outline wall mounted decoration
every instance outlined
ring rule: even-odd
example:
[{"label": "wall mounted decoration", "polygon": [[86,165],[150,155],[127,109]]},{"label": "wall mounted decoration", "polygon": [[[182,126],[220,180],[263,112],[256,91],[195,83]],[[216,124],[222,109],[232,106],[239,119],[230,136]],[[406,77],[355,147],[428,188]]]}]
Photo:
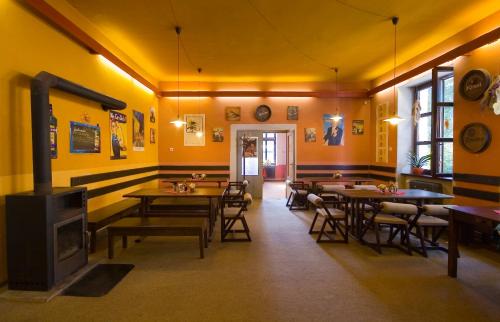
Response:
[{"label": "wall mounted decoration", "polygon": [[225,117],[227,121],[240,121],[241,115],[241,108],[238,106],[229,106],[225,108]]},{"label": "wall mounted decoration", "polygon": [[421,105],[419,100],[417,98],[414,103],[413,105],[412,112],[413,125],[416,126],[420,120],[421,114]]},{"label": "wall mounted decoration", "polygon": [[487,149],[491,141],[491,135],[490,131],[487,126],[481,123],[472,123],[465,125],[460,134],[460,142],[463,147],[468,151],[472,153],[478,153],[482,152]]},{"label": "wall mounted decoration", "polygon": [[110,111],[110,124],[111,152],[111,160],[123,159],[127,159],[127,115],[114,111]]},{"label": "wall mounted decoration", "polygon": [[100,127],[78,122],[70,121],[70,153],[100,153],[101,149],[100,134]]},{"label": "wall mounted decoration", "polygon": [[376,131],[375,129],[376,137],[376,163],[388,163],[388,136],[389,124],[385,121],[389,113],[388,103],[387,102],[377,106],[376,111]]},{"label": "wall mounted decoration", "polygon": [[144,137],[145,133],[144,126],[144,113],[143,113],[139,111],[133,110],[133,125],[132,123],[133,131],[133,151],[144,151]]},{"label": "wall mounted decoration", "polygon": [[50,138],[50,153],[51,159],[57,159],[57,118],[53,115],[53,111],[51,103],[49,106],[50,114],[49,124]]},{"label": "wall mounted decoration", "polygon": [[[324,145],[333,146],[337,146],[344,145],[344,118],[343,114],[332,115],[330,114],[323,114],[323,139]],[[332,119],[336,116],[340,116],[340,119]]]},{"label": "wall mounted decoration", "polygon": [[476,70],[471,70],[464,75],[460,82],[459,87],[459,92],[462,97],[467,100],[471,101],[475,101],[480,99],[488,88],[490,84],[490,76],[487,70],[481,69],[474,69]]},{"label": "wall mounted decoration", "polygon": [[255,117],[258,121],[263,122],[268,121],[272,114],[270,107],[266,105],[261,105],[257,107],[255,113]]},{"label": "wall mounted decoration", "polygon": [[156,132],[155,128],[150,128],[150,142],[151,144],[155,144],[156,142]]},{"label": "wall mounted decoration", "polygon": [[496,115],[500,115],[500,75],[497,75],[491,83],[490,87],[489,87],[484,95],[483,99],[481,100],[481,104],[483,108],[491,108],[495,114]]},{"label": "wall mounted decoration", "polygon": [[352,123],[352,134],[355,135],[363,135],[364,133],[364,120],[353,120]]},{"label": "wall mounted decoration", "polygon": [[316,142],[316,128],[306,128],[304,129],[305,141],[306,143],[315,142]]},{"label": "wall mounted decoration", "polygon": [[150,113],[149,117],[150,121],[150,123],[155,123],[156,121],[156,112],[154,107],[152,106],[149,111]]},{"label": "wall mounted decoration", "polygon": [[184,127],[184,146],[205,146],[205,114],[185,114],[184,117],[185,126]]},{"label": "wall mounted decoration", "polygon": [[212,135],[212,141],[215,142],[222,142],[224,141],[223,128],[213,128]]},{"label": "wall mounted decoration", "polygon": [[298,106],[288,106],[287,109],[287,120],[298,120]]}]

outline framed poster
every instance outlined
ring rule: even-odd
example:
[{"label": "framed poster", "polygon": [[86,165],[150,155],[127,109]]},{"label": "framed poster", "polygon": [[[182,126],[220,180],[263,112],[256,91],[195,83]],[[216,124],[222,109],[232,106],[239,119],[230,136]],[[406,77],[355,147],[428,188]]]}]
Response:
[{"label": "framed poster", "polygon": [[388,122],[383,121],[387,118],[389,111],[388,103],[386,102],[382,104],[379,104],[376,108],[376,129],[375,133],[376,137],[376,159],[375,159],[377,163],[388,163],[388,136],[389,126]]},{"label": "framed poster", "polygon": [[243,166],[242,171],[242,175],[254,176],[259,174],[258,149],[258,137],[242,137],[242,149],[243,153],[242,158],[242,164]]},{"label": "framed poster", "polygon": [[110,123],[111,155],[111,160],[126,159],[127,157],[127,115],[114,111],[110,111]]},{"label": "framed poster", "polygon": [[307,143],[312,142],[316,142],[316,128],[305,128],[305,142]]},{"label": "framed poster", "polygon": [[184,127],[184,146],[205,146],[205,114],[184,114],[184,120],[186,123]]},{"label": "framed poster", "polygon": [[331,118],[334,116],[330,114],[323,114],[323,137],[324,145],[333,146],[340,146],[344,145],[344,114],[339,114],[343,117],[337,121]]},{"label": "framed poster", "polygon": [[223,128],[213,128],[212,135],[212,141],[215,142],[222,142],[224,141]]},{"label": "framed poster", "polygon": [[100,132],[100,127],[78,122],[70,121],[70,153],[100,153],[101,149]]},{"label": "framed poster", "polygon": [[229,106],[225,108],[225,117],[227,121],[240,121],[241,117],[241,108],[238,106]]},{"label": "framed poster", "polygon": [[298,106],[288,106],[287,109],[287,120],[298,120]]},{"label": "framed poster", "polygon": [[149,111],[150,113],[149,117],[150,121],[150,123],[155,123],[156,121],[156,116],[155,107],[151,106]]},{"label": "framed poster", "polygon": [[133,125],[132,123],[133,129],[133,151],[144,151],[144,137],[145,133],[144,128],[144,113],[143,113],[139,111],[133,110]]},{"label": "framed poster", "polygon": [[150,128],[150,142],[151,144],[155,144],[156,142],[156,133],[155,128]]},{"label": "framed poster", "polygon": [[352,134],[355,135],[363,135],[364,133],[364,120],[353,120],[352,123]]}]

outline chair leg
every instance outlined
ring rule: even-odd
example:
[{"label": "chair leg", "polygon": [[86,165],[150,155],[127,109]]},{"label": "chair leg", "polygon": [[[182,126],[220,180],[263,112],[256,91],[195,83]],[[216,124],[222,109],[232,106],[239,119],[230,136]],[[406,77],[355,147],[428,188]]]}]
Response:
[{"label": "chair leg", "polygon": [[382,254],[380,243],[379,226],[377,223],[374,223],[375,227],[376,243],[377,241],[376,249],[379,254]]},{"label": "chair leg", "polygon": [[252,240],[250,236],[250,230],[246,221],[245,217],[242,217],[241,220],[245,230],[245,232],[249,241],[253,241]]},{"label": "chair leg", "polygon": [[309,232],[309,234],[313,234],[314,232],[314,227],[315,225],[319,214],[317,213],[316,212],[312,222]]},{"label": "chair leg", "polygon": [[425,241],[423,235],[422,229],[421,227],[417,225],[415,228],[416,229],[417,237],[419,238],[421,246],[422,254],[424,257],[428,257],[426,250]]},{"label": "chair leg", "polygon": [[404,228],[405,233],[406,237],[407,247],[408,256],[409,255],[411,256],[412,254],[410,238],[410,233],[408,228],[409,227],[405,225]]},{"label": "chair leg", "polygon": [[289,207],[290,206],[290,202],[292,195],[292,194],[291,192],[288,198],[286,203],[286,207]]},{"label": "chair leg", "polygon": [[326,217],[322,225],[316,241],[319,243],[320,242],[321,242],[322,235],[324,234],[324,231],[326,227],[327,221]]}]

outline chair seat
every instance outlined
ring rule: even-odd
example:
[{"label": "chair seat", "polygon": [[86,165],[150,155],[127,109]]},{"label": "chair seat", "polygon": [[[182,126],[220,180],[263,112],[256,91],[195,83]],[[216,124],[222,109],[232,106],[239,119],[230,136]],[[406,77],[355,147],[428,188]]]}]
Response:
[{"label": "chair seat", "polygon": [[[378,214],[375,218],[374,222],[379,224],[400,225],[406,225],[409,223],[405,220],[391,215],[385,214]],[[365,214],[365,218],[367,219],[371,219],[373,215],[370,212],[369,214]]]},{"label": "chair seat", "polygon": [[[238,214],[241,208],[231,207],[227,207],[229,208],[224,208],[224,217],[227,218],[233,218],[237,217]],[[242,212],[241,216],[243,216],[244,212]]]},{"label": "chair seat", "polygon": [[309,193],[307,192],[309,191],[300,189],[298,190],[293,190],[292,193],[302,195],[306,195]]},{"label": "chair seat", "polygon": [[449,215],[449,210],[444,207],[448,206],[450,205],[424,205],[423,207],[424,215],[434,216],[443,217],[448,217]]},{"label": "chair seat", "polygon": [[338,190],[345,190],[345,186],[343,185],[321,185],[320,187],[321,191],[328,192],[330,192]]},{"label": "chair seat", "polygon": [[324,197],[338,197],[338,194],[334,193],[320,193],[319,196]]},{"label": "chair seat", "polygon": [[[332,208],[328,208],[328,210],[333,218],[338,219],[342,219],[346,217],[345,212],[339,209]],[[324,208],[318,208],[316,211],[318,214],[324,217],[327,217],[327,214]]]},{"label": "chair seat", "polygon": [[[448,221],[442,219],[437,217],[424,215],[421,215],[419,219],[417,220],[417,224],[421,226],[448,226]],[[412,216],[409,218],[412,220],[416,217]]]},{"label": "chair seat", "polygon": [[238,195],[242,193],[241,192],[240,190],[228,190],[228,194],[232,196]]}]

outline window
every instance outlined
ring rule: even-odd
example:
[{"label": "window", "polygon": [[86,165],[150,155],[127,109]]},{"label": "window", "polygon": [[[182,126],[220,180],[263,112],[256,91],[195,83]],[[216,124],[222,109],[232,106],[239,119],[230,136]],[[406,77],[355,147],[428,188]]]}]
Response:
[{"label": "window", "polygon": [[415,152],[419,158],[425,155],[432,154],[431,162],[425,168],[425,173],[434,177],[451,177],[453,173],[453,110],[454,104],[453,69],[448,67],[438,67],[433,70],[431,82],[423,84],[415,88],[415,97],[419,100],[421,108],[421,115],[420,120],[415,128]]},{"label": "window", "polygon": [[276,163],[276,133],[263,133],[263,160],[264,164],[269,165],[275,165]]}]

